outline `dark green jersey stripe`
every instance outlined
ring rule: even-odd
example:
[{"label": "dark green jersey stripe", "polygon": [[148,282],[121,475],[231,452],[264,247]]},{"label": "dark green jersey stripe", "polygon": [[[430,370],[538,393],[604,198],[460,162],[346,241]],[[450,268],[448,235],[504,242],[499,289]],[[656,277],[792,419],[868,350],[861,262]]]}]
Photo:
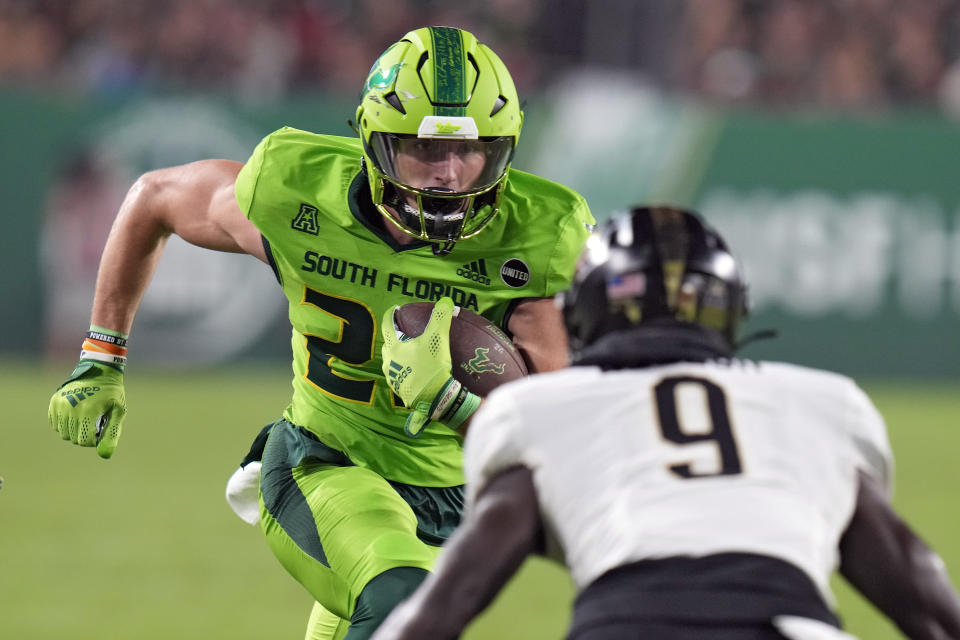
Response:
[{"label": "dark green jersey stripe", "polygon": [[467,100],[466,73],[466,60],[461,31],[447,27],[431,27],[430,31],[434,49],[433,64],[435,86],[434,115],[443,116],[465,116],[465,107],[447,105],[463,105]]}]

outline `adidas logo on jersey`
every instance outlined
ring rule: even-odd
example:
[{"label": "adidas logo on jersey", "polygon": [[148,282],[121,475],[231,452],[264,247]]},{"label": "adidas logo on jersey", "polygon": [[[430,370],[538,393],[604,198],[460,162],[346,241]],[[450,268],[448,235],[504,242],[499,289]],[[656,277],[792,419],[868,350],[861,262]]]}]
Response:
[{"label": "adidas logo on jersey", "polygon": [[482,258],[464,265],[457,269],[457,275],[480,284],[489,286],[491,281],[487,274],[485,259]]}]

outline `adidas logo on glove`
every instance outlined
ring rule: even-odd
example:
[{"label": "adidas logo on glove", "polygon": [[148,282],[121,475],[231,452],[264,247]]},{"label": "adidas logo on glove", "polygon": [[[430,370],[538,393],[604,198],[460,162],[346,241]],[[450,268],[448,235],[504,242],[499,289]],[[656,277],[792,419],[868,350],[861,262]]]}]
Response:
[{"label": "adidas logo on glove", "polygon": [[102,387],[96,386],[87,386],[85,387],[79,387],[62,391],[61,396],[65,398],[71,405],[75,407],[82,401],[100,391]]},{"label": "adidas logo on glove", "polygon": [[395,393],[398,393],[399,388],[406,376],[412,372],[412,368],[408,366],[405,368],[396,362],[392,360],[389,364],[390,370],[389,369],[388,382]]}]

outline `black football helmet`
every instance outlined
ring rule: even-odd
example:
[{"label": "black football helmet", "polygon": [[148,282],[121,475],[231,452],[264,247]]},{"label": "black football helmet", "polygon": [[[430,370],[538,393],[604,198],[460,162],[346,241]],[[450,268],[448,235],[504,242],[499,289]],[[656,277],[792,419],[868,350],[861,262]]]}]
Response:
[{"label": "black football helmet", "polygon": [[616,216],[591,236],[579,263],[571,289],[563,297],[564,318],[574,352],[583,349],[609,334],[640,326],[687,327],[709,334],[728,356],[736,350],[738,327],[747,314],[747,289],[740,266],[721,236],[693,212],[666,206],[642,206]]}]

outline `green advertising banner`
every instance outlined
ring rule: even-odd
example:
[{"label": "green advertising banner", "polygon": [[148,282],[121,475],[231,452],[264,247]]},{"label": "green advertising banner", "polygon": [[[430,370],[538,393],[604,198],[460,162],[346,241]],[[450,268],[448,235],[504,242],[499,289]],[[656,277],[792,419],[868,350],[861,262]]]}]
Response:
[{"label": "green advertising banner", "polygon": [[784,360],[864,376],[960,376],[960,175],[960,124],[937,115],[890,113],[856,119],[818,114],[739,112],[722,113],[674,102],[622,78],[586,74],[573,78],[544,102],[552,107],[546,123],[539,124],[540,140],[533,166],[583,192],[600,220],[633,204],[661,203],[692,207],[709,219],[727,238],[745,265],[754,311],[747,331],[774,328],[780,336],[752,344],[742,352],[751,358]]},{"label": "green advertising banner", "polygon": [[780,328],[781,338],[755,347],[757,353],[860,374],[960,375],[960,184],[956,168],[960,150],[960,128],[953,122],[918,116],[859,121],[843,120],[817,121],[801,118],[762,118],[754,115],[731,117],[719,137],[698,192],[697,206],[727,235],[746,264],[757,314],[755,326],[768,325]]}]

